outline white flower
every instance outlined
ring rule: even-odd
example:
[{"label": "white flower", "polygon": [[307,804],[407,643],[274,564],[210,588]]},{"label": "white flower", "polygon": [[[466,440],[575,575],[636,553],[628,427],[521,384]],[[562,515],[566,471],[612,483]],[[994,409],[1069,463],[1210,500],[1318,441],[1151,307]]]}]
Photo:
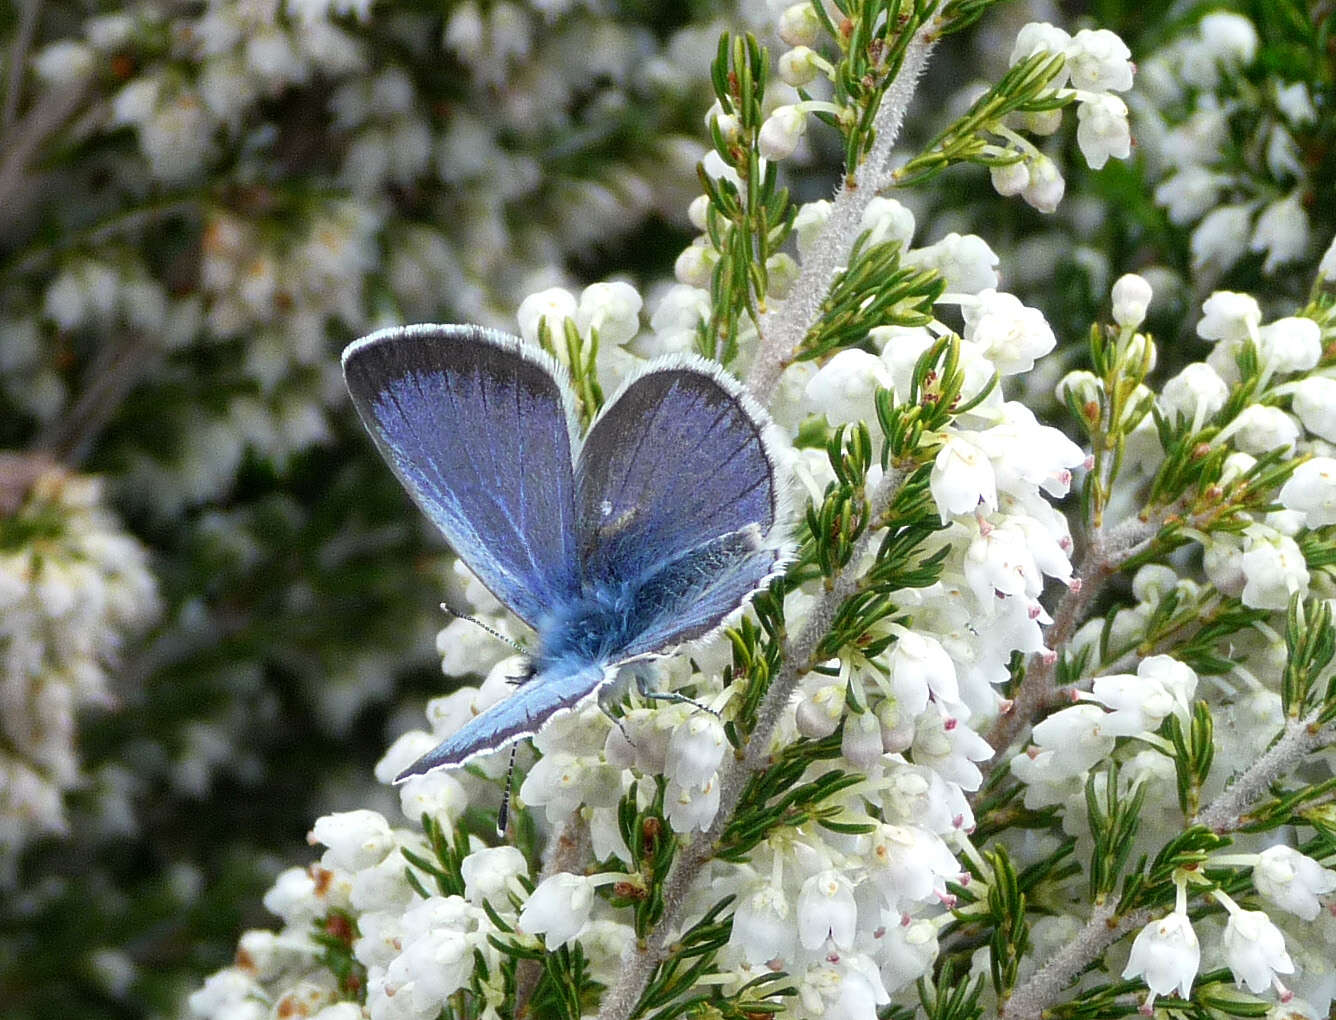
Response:
[{"label": "white flower", "polygon": [[976,345],[1004,376],[1028,371],[1034,367],[1035,360],[1052,351],[1056,344],[1056,339],[1042,312],[1037,309],[1026,306],[1014,295],[989,289],[980,293],[976,301],[963,302],[961,308],[965,323],[964,339]]},{"label": "white flower", "polygon": [[1229,387],[1210,364],[1203,362],[1194,362],[1184,367],[1179,373],[1164,384],[1158,400],[1161,410],[1170,421],[1178,417],[1186,419],[1195,431],[1224,407],[1229,395]]},{"label": "white flower", "polygon": [[1268,990],[1276,974],[1289,974],[1294,972],[1294,964],[1286,951],[1284,936],[1265,912],[1234,909],[1230,913],[1221,941],[1227,964],[1235,976],[1237,986],[1246,985],[1251,992],[1258,994]]},{"label": "white flower", "polygon": [[1262,525],[1250,525],[1245,532],[1245,550],[1239,564],[1246,580],[1241,596],[1244,605],[1253,608],[1285,610],[1293,596],[1306,597],[1309,586],[1309,572],[1302,552],[1293,539]]},{"label": "white flower", "polygon": [[902,249],[909,246],[915,230],[915,219],[912,211],[895,199],[878,196],[871,199],[864,211],[859,229],[867,234],[865,245],[869,246],[893,240],[900,242]]},{"label": "white flower", "polygon": [[670,780],[665,791],[665,805],[669,822],[675,831],[684,832],[706,829],[713,821],[718,811],[720,799],[720,789],[717,777],[713,775],[699,785],[682,785]]},{"label": "white flower", "polygon": [[1078,144],[1090,167],[1097,170],[1102,168],[1110,157],[1121,159],[1127,158],[1131,150],[1131,139],[1127,107],[1123,100],[1113,94],[1101,94],[1078,105],[1077,113],[1078,123],[1077,138]]},{"label": "white flower", "polygon": [[917,719],[911,754],[915,763],[930,769],[945,780],[967,791],[977,790],[982,782],[982,772],[975,763],[986,761],[993,757],[994,751],[984,738],[959,719],[947,717],[936,712],[923,712]]},{"label": "white flower", "polygon": [[1290,373],[1311,369],[1317,365],[1322,352],[1321,327],[1314,320],[1304,317],[1287,317],[1258,328],[1258,346],[1263,362],[1275,372]]},{"label": "white flower", "polygon": [[[1046,22],[1031,22],[1023,26],[1018,33],[1009,58],[1009,66],[1013,66],[1030,57],[1040,53],[1065,56],[1072,42],[1072,37],[1064,30]],[[1051,88],[1061,88],[1067,81],[1071,70],[1069,64],[1052,83]]]},{"label": "white flower", "polygon": [[793,229],[796,236],[799,253],[805,256],[810,250],[815,241],[825,228],[832,210],[832,203],[827,200],[817,200],[800,205],[794,219]]},{"label": "white flower", "polygon": [[881,759],[883,752],[883,746],[880,722],[873,713],[866,710],[860,713],[851,713],[846,717],[841,743],[841,753],[844,758],[857,768],[864,771],[871,771]]},{"label": "white flower", "polygon": [[1074,88],[1093,92],[1126,91],[1133,86],[1133,69],[1130,49],[1116,33],[1106,29],[1093,30],[1084,29],[1077,32],[1065,49],[1071,83]]},{"label": "white flower", "polygon": [[957,515],[973,514],[981,505],[987,513],[997,510],[997,492],[994,471],[986,452],[975,443],[961,435],[948,436],[935,457],[930,479],[930,489],[944,524]]},{"label": "white flower", "polygon": [[774,109],[761,126],[758,136],[758,149],[762,156],[771,160],[782,160],[791,155],[796,148],[799,141],[806,131],[807,124],[806,115],[797,105],[784,105]]},{"label": "white flower", "polygon": [[1153,732],[1168,715],[1175,714],[1186,724],[1197,679],[1195,672],[1168,656],[1158,655],[1142,660],[1136,676],[1121,674],[1097,677],[1093,682],[1091,696],[1114,711],[1102,723],[1103,732],[1117,736],[1135,736],[1145,732]]},{"label": "white flower", "polygon": [[576,320],[578,306],[575,297],[563,288],[553,287],[526,297],[518,307],[517,318],[522,338],[529,343],[538,345],[540,322],[545,320],[559,349],[565,346],[562,339],[565,319]]},{"label": "white flower", "polygon": [[540,882],[525,904],[517,920],[518,928],[527,934],[544,934],[544,942],[550,948],[573,943],[589,919],[594,905],[594,881],[589,877],[560,872]]},{"label": "white flower", "polygon": [[401,809],[407,818],[417,823],[425,813],[444,824],[451,824],[461,816],[468,804],[468,795],[458,779],[447,769],[436,769],[427,773],[410,777],[400,785],[399,790]]},{"label": "white flower", "polygon": [[791,5],[782,12],[778,25],[778,34],[783,41],[790,46],[810,46],[820,38],[822,31],[822,23],[808,1]]},{"label": "white flower", "polygon": [[355,872],[379,863],[394,849],[395,840],[387,822],[379,813],[364,809],[326,815],[316,821],[308,838],[308,842],[323,844],[328,848],[321,859],[325,867]]},{"label": "white flower", "polygon": [[786,84],[796,88],[801,88],[815,79],[822,70],[815,52],[807,46],[800,45],[783,53],[778,60],[779,75]]},{"label": "white flower", "polygon": [[1277,86],[1275,99],[1277,108],[1294,126],[1302,126],[1314,122],[1318,116],[1309,93],[1307,85],[1300,81]]},{"label": "white flower", "polygon": [[940,642],[933,637],[909,630],[899,633],[887,657],[890,685],[901,710],[912,716],[918,715],[927,705],[930,690],[938,697],[949,703],[959,701],[959,690],[954,663]]},{"label": "white flower", "polygon": [[1012,162],[990,167],[990,177],[992,185],[997,193],[1005,198],[1021,194],[1030,184],[1030,171],[1027,163],[1023,158]]},{"label": "white flower", "polygon": [[721,720],[709,711],[697,711],[682,725],[675,729],[669,739],[664,775],[682,786],[700,786],[716,774],[728,745]]},{"label": "white flower", "polygon": [[936,269],[944,279],[948,292],[976,294],[986,289],[997,287],[999,280],[997,269],[1000,259],[983,238],[976,235],[962,235],[952,232],[931,245],[910,250],[903,257],[904,264]]},{"label": "white flower", "polygon": [[[1292,418],[1278,407],[1260,404],[1252,404],[1245,408],[1228,426],[1227,434],[1233,438],[1234,445],[1243,452],[1258,456],[1279,449],[1291,452],[1299,436],[1299,427]],[[1226,438],[1226,432],[1222,431],[1220,438]]]},{"label": "white flower", "polygon": [[1249,249],[1254,252],[1267,252],[1262,271],[1269,274],[1281,265],[1299,260],[1306,254],[1310,241],[1310,230],[1308,217],[1300,203],[1299,193],[1297,191],[1268,205],[1257,218],[1249,244]]},{"label": "white flower", "polygon": [[1025,530],[1010,520],[999,526],[983,526],[970,542],[965,553],[963,572],[972,591],[981,604],[986,605],[995,597],[1027,597],[1033,601],[1042,589],[1042,576],[1030,544],[1030,537]]},{"label": "white flower", "polygon": [[1128,273],[1119,278],[1112,288],[1112,313],[1115,323],[1127,329],[1133,329],[1143,322],[1153,295],[1151,285],[1143,276]]},{"label": "white flower", "polygon": [[740,894],[734,915],[729,943],[741,949],[744,959],[753,964],[765,963],[773,959],[790,960],[795,952],[797,931],[790,917],[790,906],[781,887],[768,881],[763,881]]},{"label": "white flower", "polygon": [[460,874],[465,884],[465,890],[468,901],[480,907],[485,901],[498,909],[508,909],[507,893],[513,890],[518,892],[517,877],[528,874],[528,866],[522,853],[514,846],[483,847],[471,853],[460,862]]},{"label": "white flower", "polygon": [[945,881],[959,878],[960,867],[944,841],[939,836],[914,826],[894,825],[882,823],[870,836],[868,863],[869,876],[877,887],[890,910],[899,912],[938,896],[946,896]]},{"label": "white flower", "polygon": [[[883,962],[880,974],[886,990],[892,994],[906,987],[926,974],[938,955],[937,925],[925,919],[910,920],[907,916],[894,923],[888,923],[882,936],[884,944],[881,954]],[[883,915],[890,922],[895,915]]]},{"label": "white flower", "polygon": [[1169,994],[1177,990],[1181,997],[1188,998],[1200,964],[1200,945],[1186,913],[1176,910],[1157,921],[1153,921],[1144,927],[1134,940],[1130,955],[1122,976],[1127,979],[1142,977],[1150,989],[1152,1002],[1155,996]]},{"label": "white flower", "polygon": [[1109,718],[1097,705],[1079,704],[1061,710],[1047,717],[1033,728],[1032,739],[1040,754],[1031,757],[1052,756],[1052,766],[1065,775],[1074,776],[1083,773],[1107,757],[1116,744],[1114,736],[1105,729]]},{"label": "white flower", "polygon": [[815,413],[824,413],[831,425],[840,425],[859,421],[876,422],[874,397],[878,388],[892,388],[893,382],[889,371],[880,358],[858,348],[848,348],[840,351],[822,366],[806,385],[805,394]]},{"label": "white flower", "polygon": [[1197,25],[1198,34],[1206,51],[1216,60],[1228,66],[1243,66],[1251,63],[1255,56],[1258,44],[1257,32],[1251,21],[1244,16],[1230,12],[1218,11],[1205,15]]},{"label": "white flower", "polygon": [[1306,921],[1315,920],[1321,907],[1318,897],[1336,891],[1336,872],[1323,867],[1316,861],[1283,844],[1277,844],[1262,852],[1253,868],[1253,883],[1259,894],[1272,903]]},{"label": "white flower", "polygon": [[600,343],[604,346],[618,346],[632,339],[639,330],[639,315],[643,302],[640,295],[632,285],[622,282],[603,282],[590,285],[582,292],[575,316],[577,326],[582,335],[588,336],[592,330],[598,330]]},{"label": "white flower", "polygon": [[1048,213],[1054,212],[1060,203],[1065,192],[1065,180],[1055,162],[1046,156],[1041,155],[1030,162],[1030,182],[1021,194],[1024,200],[1039,212]]},{"label": "white flower", "polygon": [[1222,270],[1231,267],[1247,250],[1252,209],[1249,204],[1238,204],[1219,207],[1207,214],[1193,232],[1190,241],[1194,269],[1211,265]]},{"label": "white flower", "polygon": [[1293,384],[1291,409],[1308,431],[1330,442],[1336,442],[1336,379],[1320,376],[1312,376],[1299,380]]},{"label": "white flower", "polygon": [[1329,457],[1315,457],[1300,464],[1282,487],[1278,499],[1288,509],[1304,513],[1307,527],[1316,528],[1336,524],[1336,459]]},{"label": "white flower", "polygon": [[847,950],[852,946],[857,923],[857,914],[852,885],[846,877],[833,870],[826,870],[808,878],[803,885],[797,901],[797,922],[799,938],[805,949],[814,950],[821,949],[829,938],[837,948]]},{"label": "white flower", "polygon": [[1217,291],[1207,298],[1202,307],[1203,315],[1196,328],[1198,336],[1208,341],[1239,341],[1253,337],[1261,323],[1261,311],[1255,298],[1247,294],[1224,291]]},{"label": "white flower", "polygon": [[1177,226],[1184,226],[1197,220],[1215,205],[1220,191],[1229,182],[1227,178],[1195,163],[1181,165],[1173,174],[1157,186],[1154,195],[1156,202],[1167,210],[1170,221]]}]

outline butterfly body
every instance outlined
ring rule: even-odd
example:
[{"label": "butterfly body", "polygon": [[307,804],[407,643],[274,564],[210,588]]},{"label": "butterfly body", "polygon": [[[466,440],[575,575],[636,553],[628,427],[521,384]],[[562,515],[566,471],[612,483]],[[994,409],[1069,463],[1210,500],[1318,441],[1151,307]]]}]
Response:
[{"label": "butterfly body", "polygon": [[402,777],[462,761],[532,734],[551,714],[576,705],[608,680],[621,663],[651,656],[710,632],[778,570],[786,556],[773,426],[734,381],[703,359],[675,358],[652,363],[622,385],[580,440],[571,388],[559,363],[507,334],[471,326],[422,326],[385,330],[349,345],[342,362],[355,405],[382,454],[425,513],[489,590],[538,633],[530,677],[508,699],[489,708],[405,771]]}]

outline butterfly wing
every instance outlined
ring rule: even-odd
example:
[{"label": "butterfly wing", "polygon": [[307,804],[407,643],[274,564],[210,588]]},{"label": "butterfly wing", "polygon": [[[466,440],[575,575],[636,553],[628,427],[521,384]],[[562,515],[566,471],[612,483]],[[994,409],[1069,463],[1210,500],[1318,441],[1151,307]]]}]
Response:
[{"label": "butterfly wing", "polygon": [[351,344],[343,353],[344,375],[355,406],[380,451],[412,497],[487,588],[526,622],[534,627],[553,606],[572,599],[579,590],[572,456],[570,388],[558,363],[514,337],[478,326],[426,326],[385,329]]},{"label": "butterfly wing", "polygon": [[653,364],[625,386],[592,425],[579,455],[576,472],[576,501],[584,582],[597,586],[640,582],[680,556],[716,538],[751,527],[764,538],[772,531],[778,513],[779,491],[765,412],[745,395],[740,385],[714,364],[698,358],[677,358]]},{"label": "butterfly wing", "polygon": [[573,707],[594,691],[604,679],[604,668],[598,665],[566,660],[557,662],[520,685],[513,695],[489,707],[397,776],[396,782],[440,766],[460,765],[476,754],[497,750],[536,732],[554,712]]},{"label": "butterfly wing", "polygon": [[756,529],[750,528],[723,535],[683,554],[649,575],[635,592],[629,614],[634,637],[622,653],[625,659],[656,651],[707,634],[769,579],[780,565],[783,550],[759,544]]}]

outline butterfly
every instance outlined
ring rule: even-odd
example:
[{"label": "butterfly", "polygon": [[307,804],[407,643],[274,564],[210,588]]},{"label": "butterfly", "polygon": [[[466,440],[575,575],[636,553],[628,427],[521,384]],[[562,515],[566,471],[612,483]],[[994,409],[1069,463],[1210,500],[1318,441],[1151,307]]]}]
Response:
[{"label": "butterfly", "polygon": [[341,356],[345,380],[357,411],[379,450],[419,507],[488,590],[536,632],[536,650],[515,693],[479,714],[401,773],[396,781],[506,746],[534,734],[553,713],[572,708],[615,677],[618,667],[653,656],[712,631],[782,568],[786,555],[776,430],[766,414],[720,366],[699,357],[676,355],[649,362],[623,384],[580,436],[573,389],[565,367],[542,350],[500,331],[469,325],[416,325],[382,330],[350,344]]}]

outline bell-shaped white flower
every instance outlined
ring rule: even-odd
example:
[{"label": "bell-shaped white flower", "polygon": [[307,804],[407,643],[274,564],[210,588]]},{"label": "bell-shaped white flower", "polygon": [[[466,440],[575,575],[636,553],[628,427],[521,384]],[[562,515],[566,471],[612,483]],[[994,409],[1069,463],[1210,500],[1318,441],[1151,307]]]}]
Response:
[{"label": "bell-shaped white flower", "polygon": [[1262,852],[1253,868],[1253,882],[1259,894],[1272,903],[1306,921],[1315,920],[1320,909],[1319,897],[1336,891],[1336,872],[1323,867],[1316,861],[1283,844],[1277,844]]},{"label": "bell-shaped white flower", "polygon": [[1250,525],[1245,532],[1245,547],[1239,565],[1246,581],[1241,595],[1243,603],[1251,608],[1286,610],[1293,595],[1306,596],[1309,588],[1310,576],[1302,551],[1292,538],[1263,525]]},{"label": "bell-shaped white flower", "polygon": [[593,877],[560,872],[542,881],[526,902],[517,919],[517,927],[525,933],[544,936],[544,942],[549,948],[573,943],[590,918],[595,900],[595,881]]},{"label": "bell-shaped white flower", "polygon": [[848,949],[852,946],[857,923],[857,912],[852,884],[847,877],[834,870],[828,869],[810,877],[804,882],[797,901],[797,923],[800,942],[807,950],[817,950],[823,947],[829,938],[838,949]]},{"label": "bell-shaped white flower", "polygon": [[1288,509],[1303,513],[1308,527],[1317,528],[1336,523],[1336,458],[1326,457],[1315,457],[1300,464],[1282,487],[1279,494],[1279,502]]},{"label": "bell-shaped white flower", "polygon": [[1219,291],[1212,294],[1203,304],[1203,316],[1196,328],[1198,336],[1209,341],[1240,341],[1254,336],[1261,322],[1261,310],[1255,298],[1247,294],[1224,291]]},{"label": "bell-shaped white flower", "polygon": [[997,510],[997,492],[995,475],[987,453],[974,442],[962,435],[949,435],[936,455],[930,478],[930,489],[944,524],[956,515],[972,514],[982,506],[986,513]]},{"label": "bell-shaped white flower", "polygon": [[460,872],[465,885],[465,894],[470,903],[480,906],[486,901],[499,909],[508,908],[507,893],[519,890],[515,880],[520,876],[528,874],[528,865],[522,853],[515,847],[507,845],[496,847],[486,847],[473,851],[461,861]]},{"label": "bell-shaped white flower", "polygon": [[721,720],[710,712],[698,711],[672,732],[669,740],[664,773],[666,777],[682,786],[700,786],[716,774],[722,761],[728,743]]},{"label": "bell-shaped white flower", "polygon": [[883,961],[880,973],[885,987],[891,995],[911,984],[927,973],[937,957],[939,950],[936,924],[924,919],[912,920],[905,915],[897,921],[893,913],[882,914],[886,926],[881,936],[884,941],[881,957]]},{"label": "bell-shaped white flower", "polygon": [[976,235],[962,235],[952,232],[933,244],[913,249],[905,253],[904,264],[936,269],[946,282],[947,289],[954,293],[976,294],[986,289],[997,287],[999,282],[997,269],[1000,259],[983,238]]},{"label": "bell-shaped white flower", "polygon": [[640,329],[639,315],[643,302],[637,290],[627,282],[598,282],[586,287],[582,293],[574,318],[581,334],[587,336],[594,330],[598,332],[601,346],[619,346],[632,339]]},{"label": "bell-shaped white flower", "polygon": [[1153,294],[1150,283],[1143,276],[1128,273],[1122,276],[1115,283],[1112,289],[1112,313],[1114,321],[1126,329],[1133,329],[1141,324],[1145,319]]},{"label": "bell-shaped white flower", "polygon": [[1237,985],[1246,985],[1251,992],[1259,994],[1267,990],[1278,974],[1292,974],[1296,968],[1286,949],[1284,935],[1264,911],[1249,911],[1234,907],[1230,912],[1221,941],[1227,964],[1234,974]]},{"label": "bell-shaped white flower", "polygon": [[1205,362],[1195,362],[1189,364],[1164,384],[1158,399],[1161,410],[1171,420],[1182,416],[1195,432],[1224,407],[1229,395],[1229,387],[1212,366]]},{"label": "bell-shaped white flower", "polygon": [[335,813],[321,817],[316,821],[307,842],[323,844],[328,848],[322,857],[322,864],[328,868],[356,872],[379,863],[395,848],[395,838],[387,822],[379,813],[364,809]]},{"label": "bell-shaped white flower", "polygon": [[1078,145],[1088,164],[1093,169],[1101,169],[1110,157],[1124,159],[1131,153],[1131,138],[1127,107],[1124,101],[1115,95],[1104,93],[1079,104],[1077,110],[1078,125],[1077,134]]},{"label": "bell-shaped white flower", "polygon": [[1201,948],[1187,913],[1177,909],[1164,917],[1146,925],[1134,940],[1127,964],[1122,975],[1126,979],[1142,977],[1152,992],[1148,1004],[1157,996],[1177,992],[1183,999],[1188,997],[1200,965]]},{"label": "bell-shaped white flower", "polygon": [[1281,373],[1290,373],[1309,370],[1316,366],[1322,354],[1322,331],[1318,323],[1311,319],[1299,316],[1290,316],[1258,328],[1258,347],[1263,363],[1273,371]]},{"label": "bell-shaped white flower", "polygon": [[758,134],[758,150],[764,158],[771,160],[781,160],[791,156],[799,141],[806,131],[807,121],[806,113],[797,105],[784,105],[774,109],[763,123]]},{"label": "bell-shaped white flower", "polygon": [[1133,84],[1133,68],[1130,49],[1117,34],[1107,29],[1082,29],[1073,36],[1065,51],[1072,87],[1091,92],[1128,91]]},{"label": "bell-shaped white flower", "polygon": [[1003,376],[1028,371],[1034,367],[1035,360],[1053,350],[1057,340],[1041,311],[1025,305],[1012,294],[985,289],[976,300],[962,303],[961,310],[965,322],[964,339],[976,345]]},{"label": "bell-shaped white flower", "polygon": [[1292,383],[1292,410],[1308,431],[1330,442],[1336,442],[1336,379],[1322,376],[1311,376]]},{"label": "bell-shaped white flower", "polygon": [[873,354],[852,347],[839,352],[823,365],[807,384],[805,393],[814,413],[824,413],[832,426],[860,421],[876,422],[875,395],[879,388],[890,389],[893,385],[891,374],[882,360]]},{"label": "bell-shaped white flower", "polygon": [[754,964],[765,963],[774,960],[791,960],[795,951],[797,933],[788,900],[781,886],[774,882],[765,882],[750,888],[739,896],[734,914],[729,943],[739,948],[747,962]]},{"label": "bell-shaped white flower", "polygon": [[517,318],[522,338],[532,344],[538,344],[540,324],[545,321],[559,347],[565,320],[575,320],[578,306],[575,297],[563,288],[554,287],[530,295],[522,301],[517,311]]}]

